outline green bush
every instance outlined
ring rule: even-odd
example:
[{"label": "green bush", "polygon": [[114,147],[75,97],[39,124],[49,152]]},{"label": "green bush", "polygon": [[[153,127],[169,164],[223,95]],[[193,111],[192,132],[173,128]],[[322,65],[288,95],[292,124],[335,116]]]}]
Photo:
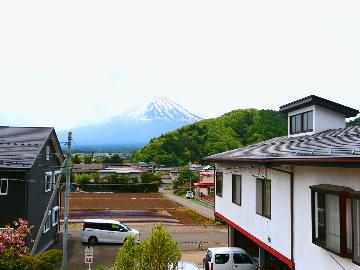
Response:
[{"label": "green bush", "polygon": [[55,269],[55,265],[61,262],[62,260],[62,251],[57,249],[52,249],[54,250],[49,250],[44,252],[39,255],[34,257],[32,270],[50,270]]},{"label": "green bush", "polygon": [[135,242],[135,238],[133,237],[129,237],[124,244],[119,250],[116,256],[115,265],[114,264],[115,270],[135,270],[139,269],[139,247]]},{"label": "green bush", "polygon": [[154,228],[150,237],[139,245],[135,245],[135,238],[129,238],[125,243],[122,248],[120,248],[117,254],[115,264],[115,270],[147,270],[151,269],[156,270],[163,270],[176,269],[181,257],[181,253],[179,248],[174,240],[172,240],[171,236],[163,226],[157,225]]},{"label": "green bush", "polygon": [[36,256],[27,256],[17,257],[12,255],[10,250],[0,257],[0,270],[40,270],[51,270],[55,269],[55,265],[62,261],[62,250],[48,250]]}]

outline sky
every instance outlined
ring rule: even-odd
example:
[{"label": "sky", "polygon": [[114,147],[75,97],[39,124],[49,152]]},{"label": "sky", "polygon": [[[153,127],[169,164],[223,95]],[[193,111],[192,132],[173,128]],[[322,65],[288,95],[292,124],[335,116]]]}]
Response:
[{"label": "sky", "polygon": [[360,110],[360,1],[340,1],[324,0],[308,1],[242,1],[182,0],[110,1],[75,0],[67,1],[13,1],[0,1],[0,125],[53,126],[61,130],[103,121],[159,95],[171,98],[192,112],[204,118],[215,117],[232,110],[242,108],[277,109],[282,105],[313,93]]}]

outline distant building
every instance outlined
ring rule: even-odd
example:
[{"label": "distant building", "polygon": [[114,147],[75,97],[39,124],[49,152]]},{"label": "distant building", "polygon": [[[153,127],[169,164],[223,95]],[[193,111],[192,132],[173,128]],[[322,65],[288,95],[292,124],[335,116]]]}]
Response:
[{"label": "distant building", "polygon": [[129,166],[125,166],[121,167],[112,167],[104,169],[98,171],[100,175],[100,178],[104,178],[113,175],[122,176],[126,176],[130,178],[140,178],[142,174],[146,172],[146,171],[142,169],[136,168]]},{"label": "distant building", "polygon": [[[32,244],[30,240],[36,237],[37,234],[51,196],[54,191],[55,182],[58,177],[63,161],[63,156],[57,136],[53,128],[32,128],[10,127],[0,127],[0,228],[20,218],[27,220],[32,227],[31,234],[31,238],[27,238],[27,245],[31,248]],[[37,253],[49,247],[56,240],[59,229],[59,220],[60,202],[58,191],[55,198],[50,208],[50,212],[46,213],[47,219],[41,235]]]},{"label": "distant building", "polygon": [[72,168],[72,172],[74,175],[75,176],[83,174],[99,173],[97,172],[105,167],[103,166],[105,165],[101,164],[95,163],[93,164],[73,164]]},{"label": "distant building", "polygon": [[214,181],[215,183],[214,172],[212,171],[204,171],[199,173],[199,181],[195,183],[194,182],[195,192],[196,196],[200,196],[202,194],[206,196],[208,196],[214,193]]},{"label": "distant building", "polygon": [[170,175],[168,174],[164,174],[166,175],[162,175],[161,178],[161,183],[167,185],[173,184],[172,183],[174,178]]},{"label": "distant building", "polygon": [[242,148],[210,156],[205,159],[216,163],[216,182],[215,215],[229,224],[229,245],[245,248],[251,255],[258,256],[262,269],[291,269],[304,270],[315,269],[320,270],[337,269],[360,270],[360,127],[346,127],[345,121],[347,117],[355,117],[360,111],[316,96],[310,96],[280,107],[280,111],[288,116],[288,135],[272,139]]}]

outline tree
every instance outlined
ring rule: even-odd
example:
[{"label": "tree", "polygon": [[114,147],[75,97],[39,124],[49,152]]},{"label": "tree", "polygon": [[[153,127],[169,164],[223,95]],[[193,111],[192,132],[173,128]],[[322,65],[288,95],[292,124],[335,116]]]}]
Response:
[{"label": "tree", "polygon": [[170,269],[175,270],[177,267],[181,257],[181,253],[179,248],[174,240],[172,240],[171,236],[162,225],[156,225],[153,229],[151,236],[137,247],[134,238],[128,238],[123,247],[119,249],[116,257],[115,266],[115,270],[168,270]]},{"label": "tree", "polygon": [[114,266],[115,270],[135,270],[139,269],[139,248],[137,244],[135,242],[135,238],[132,236],[127,238],[126,242],[124,244],[119,250],[116,256],[115,264]]},{"label": "tree", "polygon": [[140,266],[139,270],[146,270],[150,269],[155,270],[167,270],[171,269],[174,270],[176,269],[181,258],[181,252],[176,242],[172,239],[170,234],[166,230],[162,225],[158,225],[153,228],[151,236],[145,241],[140,245],[141,255]]},{"label": "tree", "polygon": [[85,164],[89,164],[93,163],[93,159],[94,159],[93,155],[86,155],[82,158],[84,158],[84,162]]},{"label": "tree", "polygon": [[73,155],[71,160],[73,164],[80,164],[82,161],[82,159],[80,155],[76,154],[74,155]]}]

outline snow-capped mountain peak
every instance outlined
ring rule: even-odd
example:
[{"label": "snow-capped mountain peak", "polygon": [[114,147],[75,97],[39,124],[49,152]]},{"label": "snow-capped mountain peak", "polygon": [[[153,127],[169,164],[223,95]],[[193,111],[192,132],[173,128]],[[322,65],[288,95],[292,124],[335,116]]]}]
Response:
[{"label": "snow-capped mountain peak", "polygon": [[161,96],[156,96],[146,105],[137,107],[125,113],[126,118],[131,119],[136,119],[142,121],[163,120],[174,121],[178,121],[191,123],[196,122],[203,119],[201,117],[197,116],[190,112],[180,105],[174,101],[168,98]]}]

